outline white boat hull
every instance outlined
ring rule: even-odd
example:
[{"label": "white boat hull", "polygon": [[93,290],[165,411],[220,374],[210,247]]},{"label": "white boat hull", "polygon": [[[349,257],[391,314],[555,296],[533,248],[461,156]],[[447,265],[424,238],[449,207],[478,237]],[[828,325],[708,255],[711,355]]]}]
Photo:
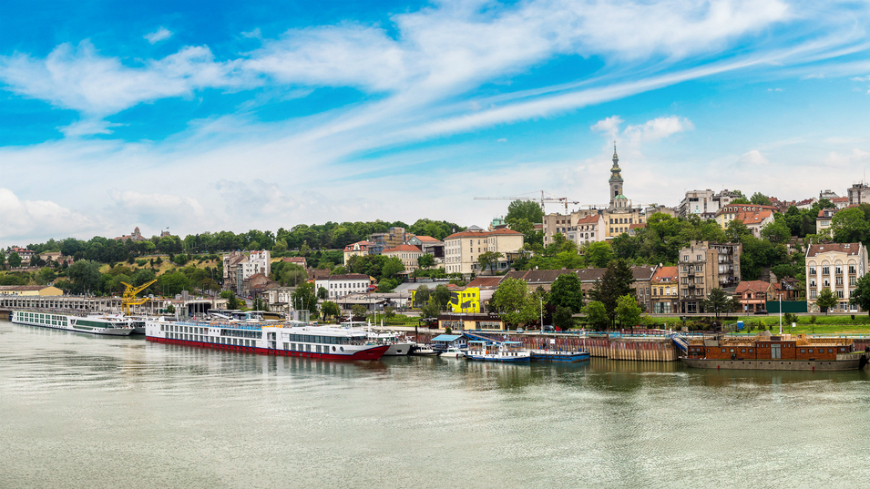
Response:
[{"label": "white boat hull", "polygon": [[384,354],[384,356],[405,356],[409,355],[413,345],[412,343],[393,343],[388,350]]}]

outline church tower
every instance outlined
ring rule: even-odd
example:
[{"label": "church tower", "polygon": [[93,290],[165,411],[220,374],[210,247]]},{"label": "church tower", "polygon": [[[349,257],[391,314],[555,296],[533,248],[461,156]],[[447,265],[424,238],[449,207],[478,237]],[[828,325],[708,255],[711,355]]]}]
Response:
[{"label": "church tower", "polygon": [[619,160],[616,149],[616,142],[614,139],[614,144],[613,165],[611,169],[611,176],[609,180],[609,187],[610,201],[609,203],[610,209],[613,209],[618,196],[623,195],[623,179],[621,176],[621,170],[618,165]]}]

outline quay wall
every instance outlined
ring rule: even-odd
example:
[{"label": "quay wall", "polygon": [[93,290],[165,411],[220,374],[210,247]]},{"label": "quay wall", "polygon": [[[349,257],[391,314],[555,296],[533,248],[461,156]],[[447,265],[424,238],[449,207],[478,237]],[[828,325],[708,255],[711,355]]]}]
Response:
[{"label": "quay wall", "polygon": [[[539,334],[506,335],[499,333],[483,335],[496,339],[522,342],[525,347],[536,349],[544,347],[568,350],[580,349],[584,348],[594,357],[602,357],[615,360],[665,362],[673,362],[678,360],[678,353],[670,338],[654,337],[620,338],[599,337],[581,338],[583,337]],[[438,334],[423,333],[419,334],[418,342],[427,343]],[[555,343],[550,342],[555,339]]]}]

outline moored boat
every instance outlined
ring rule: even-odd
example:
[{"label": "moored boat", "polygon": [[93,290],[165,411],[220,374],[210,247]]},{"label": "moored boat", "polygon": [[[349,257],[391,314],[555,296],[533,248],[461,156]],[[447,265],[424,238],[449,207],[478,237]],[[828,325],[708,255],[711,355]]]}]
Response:
[{"label": "moored boat", "polygon": [[465,350],[459,347],[453,346],[449,346],[446,350],[442,351],[438,354],[440,357],[453,358],[461,358],[465,356]]},{"label": "moored boat", "polygon": [[134,332],[134,328],[126,317],[113,315],[94,315],[82,316],[66,315],[33,311],[23,311],[17,310],[12,312],[10,319],[12,323],[34,326],[53,329],[78,332],[98,335],[119,336],[128,336]]},{"label": "moored boat", "polygon": [[288,356],[332,360],[379,360],[391,346],[370,341],[365,332],[347,328],[252,322],[206,322],[184,321],[172,322],[159,319],[146,321],[146,340],[155,342],[214,349],[227,351],[277,356]]},{"label": "moored boat", "polygon": [[591,355],[587,352],[582,350],[568,351],[546,349],[548,350],[531,350],[531,361],[544,361],[566,363],[571,363],[584,361],[588,361]]},{"label": "moored boat", "polygon": [[506,341],[498,343],[488,341],[477,340],[468,342],[468,349],[464,356],[470,360],[497,362],[522,363],[529,362],[531,358],[531,353],[529,350],[522,348],[522,343],[518,342]]},{"label": "moored boat", "polygon": [[687,343],[687,355],[679,358],[686,366],[694,368],[719,369],[833,371],[854,370],[863,368],[867,363],[868,355],[854,351],[853,339],[846,338],[818,338],[801,335],[791,335],[773,336],[768,331],[757,336],[741,337],[690,338]]}]

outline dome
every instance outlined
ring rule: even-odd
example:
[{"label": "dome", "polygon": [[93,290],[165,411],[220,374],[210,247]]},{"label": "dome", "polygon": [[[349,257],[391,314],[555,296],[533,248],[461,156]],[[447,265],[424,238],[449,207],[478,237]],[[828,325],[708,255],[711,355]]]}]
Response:
[{"label": "dome", "polygon": [[622,194],[618,194],[614,199],[615,200],[628,200],[626,196]]}]

